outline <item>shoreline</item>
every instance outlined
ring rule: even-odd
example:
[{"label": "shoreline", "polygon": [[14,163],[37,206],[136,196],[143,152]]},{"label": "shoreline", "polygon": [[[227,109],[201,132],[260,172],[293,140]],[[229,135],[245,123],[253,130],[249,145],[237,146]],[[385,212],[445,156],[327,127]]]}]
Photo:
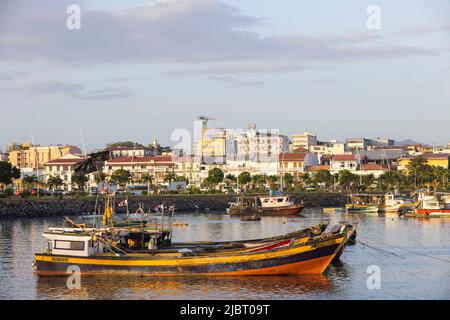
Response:
[{"label": "shoreline", "polygon": [[[0,219],[8,219],[23,218],[76,216],[92,214],[95,209],[96,197],[74,198],[65,197],[61,198],[43,197],[38,198],[34,197],[25,199],[19,198],[6,198],[0,199]],[[177,212],[225,212],[229,202],[235,201],[236,195],[207,194],[209,195],[163,195],[141,196],[133,196],[128,198],[130,213],[134,213],[137,209],[140,202],[147,212],[147,210],[163,203],[170,206],[175,205]],[[306,202],[307,206],[333,207],[345,205],[346,200],[346,194],[342,193],[308,193],[295,193],[297,200]],[[116,207],[116,214],[126,213],[126,207]],[[103,199],[99,197],[98,202],[100,209],[103,205]],[[123,197],[117,197],[117,202],[125,198]]]}]

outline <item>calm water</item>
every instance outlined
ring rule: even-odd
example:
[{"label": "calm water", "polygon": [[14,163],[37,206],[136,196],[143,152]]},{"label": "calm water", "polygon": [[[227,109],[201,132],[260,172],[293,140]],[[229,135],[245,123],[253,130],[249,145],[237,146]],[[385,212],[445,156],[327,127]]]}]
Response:
[{"label": "calm water", "polygon": [[[175,241],[249,239],[281,234],[328,219],[334,224],[344,220],[357,224],[359,240],[377,249],[359,244],[348,248],[342,258],[342,266],[332,266],[321,276],[241,277],[178,277],[172,278],[82,277],[82,290],[68,290],[65,278],[39,278],[34,276],[31,266],[34,253],[42,251],[46,244],[40,234],[50,226],[60,226],[64,219],[23,219],[0,221],[0,299],[450,299],[450,219],[408,220],[394,216],[380,217],[372,215],[324,214],[318,209],[307,209],[304,213],[305,218],[279,218],[265,217],[261,222],[242,222],[237,218],[216,214],[178,214],[176,221],[187,222],[190,226],[176,228],[174,235]],[[381,289],[372,291],[367,288],[367,268],[372,265],[378,265],[381,271]]]}]

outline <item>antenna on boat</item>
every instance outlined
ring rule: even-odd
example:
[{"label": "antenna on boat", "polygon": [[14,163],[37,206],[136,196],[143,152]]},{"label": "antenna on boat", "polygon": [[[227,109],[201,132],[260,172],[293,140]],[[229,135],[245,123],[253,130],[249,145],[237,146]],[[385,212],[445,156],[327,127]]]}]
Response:
[{"label": "antenna on boat", "polygon": [[37,150],[34,139],[33,134],[31,131],[30,133],[32,145],[34,149],[35,158],[36,174],[36,184],[37,196],[39,196],[39,159],[38,155]]}]

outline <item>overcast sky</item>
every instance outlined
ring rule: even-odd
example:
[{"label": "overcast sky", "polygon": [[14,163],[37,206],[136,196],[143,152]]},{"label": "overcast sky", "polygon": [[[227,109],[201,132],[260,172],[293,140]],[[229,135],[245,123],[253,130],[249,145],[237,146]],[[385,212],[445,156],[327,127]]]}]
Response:
[{"label": "overcast sky", "polygon": [[[446,0],[365,1],[361,0],[323,1],[275,0],[166,0],[162,1],[80,0],[1,0],[0,5],[0,148],[4,150],[6,143],[30,140],[31,133],[38,144],[70,143],[81,146],[80,131],[89,150],[113,141],[134,140],[148,145],[155,136],[164,144],[171,144],[170,135],[177,128],[193,129],[193,120],[201,114],[218,118],[211,124],[236,129],[255,122],[259,128],[276,129],[287,135],[308,131],[317,133],[320,139],[344,139],[348,137],[388,137],[400,140],[408,138],[432,144],[447,144],[450,140],[450,3]],[[70,30],[66,27],[67,7],[77,3],[81,9],[81,30]],[[367,7],[374,4],[381,8],[381,30],[367,29]]]}]

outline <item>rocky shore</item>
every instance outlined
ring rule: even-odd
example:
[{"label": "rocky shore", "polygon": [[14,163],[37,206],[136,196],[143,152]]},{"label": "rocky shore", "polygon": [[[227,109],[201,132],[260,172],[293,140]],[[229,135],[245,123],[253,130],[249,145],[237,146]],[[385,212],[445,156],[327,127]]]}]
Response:
[{"label": "rocky shore", "polygon": [[[85,198],[81,199],[71,198],[64,198],[60,199],[50,198],[34,198],[30,199],[10,198],[0,199],[0,219],[28,217],[56,217],[91,214],[95,211],[96,198]],[[143,205],[146,210],[154,207],[163,203],[167,205],[175,205],[177,212],[225,212],[229,202],[235,201],[235,196],[231,195],[166,195],[162,196],[138,197],[131,197],[129,200],[129,208],[132,213],[136,211],[139,203]],[[319,206],[323,207],[338,206],[344,205],[346,200],[346,195],[337,193],[304,193],[300,194],[296,194],[298,200],[306,202],[311,206]],[[125,207],[117,207],[117,213],[126,213]],[[103,208],[103,201],[99,199],[99,206]]]}]

